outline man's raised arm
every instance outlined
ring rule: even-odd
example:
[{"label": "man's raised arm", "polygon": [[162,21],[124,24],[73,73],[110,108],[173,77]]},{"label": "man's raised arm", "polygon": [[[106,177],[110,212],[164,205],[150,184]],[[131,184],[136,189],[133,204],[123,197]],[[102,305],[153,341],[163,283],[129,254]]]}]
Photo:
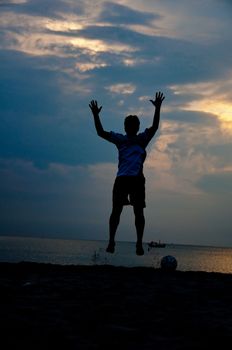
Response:
[{"label": "man's raised arm", "polygon": [[96,100],[92,100],[89,105],[90,108],[92,112],[94,119],[95,126],[98,136],[102,137],[103,138],[108,140],[110,135],[110,133],[104,130],[102,124],[100,120],[99,114],[102,108],[102,106],[100,107],[98,107],[98,104]]},{"label": "man's raised arm", "polygon": [[165,97],[162,92],[157,92],[155,96],[155,100],[150,100],[150,101],[155,107],[155,111],[153,120],[153,124],[152,125],[149,129],[151,133],[151,136],[152,138],[158,129],[160,120],[160,111],[162,103],[165,98]]}]

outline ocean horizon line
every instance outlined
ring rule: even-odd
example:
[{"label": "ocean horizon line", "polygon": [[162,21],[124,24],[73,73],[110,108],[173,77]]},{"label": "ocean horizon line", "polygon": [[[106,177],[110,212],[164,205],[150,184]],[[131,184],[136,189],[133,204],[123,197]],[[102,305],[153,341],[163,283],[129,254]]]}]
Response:
[{"label": "ocean horizon line", "polygon": [[[69,236],[70,237],[60,236],[48,236],[41,234],[43,235],[30,235],[24,234],[20,235],[14,234],[0,234],[0,238],[12,238],[33,239],[42,239],[55,240],[76,241],[80,241],[101,242],[108,242],[108,241],[107,237],[106,239],[82,238]],[[143,244],[148,244],[153,241],[154,242],[158,242],[163,243],[168,246],[181,246],[198,247],[213,248],[232,249],[232,245],[219,245],[215,244],[197,243],[193,243],[181,242],[183,243],[175,242],[166,242],[168,241],[157,239],[159,240],[145,240],[144,239]],[[130,243],[132,244],[137,242],[134,240],[128,241],[130,240],[117,240],[116,238],[116,243],[120,244],[121,243]]]}]

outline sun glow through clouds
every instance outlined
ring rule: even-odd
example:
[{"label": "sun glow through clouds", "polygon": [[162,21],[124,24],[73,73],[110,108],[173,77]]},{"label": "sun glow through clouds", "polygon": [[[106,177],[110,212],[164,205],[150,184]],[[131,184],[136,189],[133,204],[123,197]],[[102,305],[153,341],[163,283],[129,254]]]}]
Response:
[{"label": "sun glow through clouds", "polygon": [[184,105],[183,110],[190,111],[197,111],[206,113],[214,115],[217,117],[221,124],[222,129],[226,132],[228,132],[232,133],[232,104],[226,101],[221,100],[203,99],[204,100],[197,101],[193,101],[189,103],[185,106]]},{"label": "sun glow through clouds", "polygon": [[[178,96],[188,95],[192,95],[192,100],[183,104],[180,108],[187,111],[202,112],[216,117],[219,121],[221,125],[222,129],[228,132],[232,132],[232,104],[229,100],[228,90],[230,92],[232,85],[232,79],[229,77],[227,81],[205,82],[200,83],[196,84],[189,84],[174,86],[170,87],[174,94]],[[197,98],[193,97],[197,96]]]}]

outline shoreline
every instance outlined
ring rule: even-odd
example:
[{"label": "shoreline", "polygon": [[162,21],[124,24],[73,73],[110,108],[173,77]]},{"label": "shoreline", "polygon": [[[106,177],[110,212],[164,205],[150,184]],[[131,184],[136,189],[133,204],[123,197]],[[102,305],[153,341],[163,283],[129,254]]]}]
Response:
[{"label": "shoreline", "polygon": [[163,271],[160,267],[146,266],[131,266],[115,265],[108,263],[94,263],[90,265],[88,264],[65,264],[46,262],[29,261],[25,260],[15,262],[5,261],[0,261],[0,275],[4,267],[5,268],[9,268],[13,270],[15,269],[22,270],[27,270],[34,269],[39,272],[40,271],[49,271],[49,267],[52,270],[75,270],[90,269],[111,270],[109,269],[115,270],[113,269],[126,270],[150,270],[156,273],[160,272],[164,274],[166,273],[173,274],[200,274],[232,276],[232,273],[228,272],[211,271],[195,270],[179,270],[178,268],[174,271],[167,272]]},{"label": "shoreline", "polygon": [[225,347],[232,339],[232,274],[227,274],[215,272],[191,271],[181,271],[167,272],[149,267],[120,267],[109,265],[94,265],[90,266],[72,265],[59,265],[30,262],[10,263],[0,262],[0,275],[1,309],[0,324],[2,332],[2,343],[6,343],[6,348],[21,346],[27,349],[46,349],[58,347],[68,349],[117,349],[121,347],[125,349],[171,349],[206,349],[212,346]]}]

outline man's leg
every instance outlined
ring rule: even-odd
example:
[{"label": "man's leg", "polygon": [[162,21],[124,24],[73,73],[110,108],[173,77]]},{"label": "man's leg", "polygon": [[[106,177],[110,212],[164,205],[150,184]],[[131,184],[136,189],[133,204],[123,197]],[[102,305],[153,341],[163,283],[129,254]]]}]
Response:
[{"label": "man's leg", "polygon": [[113,207],[109,222],[109,242],[108,246],[106,250],[109,253],[114,253],[115,241],[115,236],[118,225],[120,221],[120,217],[123,207],[124,206],[113,206]]},{"label": "man's leg", "polygon": [[134,205],[135,223],[137,235],[136,252],[137,255],[143,255],[144,253],[142,242],[143,238],[144,229],[145,225],[145,221],[144,212],[142,207],[135,207]]}]

